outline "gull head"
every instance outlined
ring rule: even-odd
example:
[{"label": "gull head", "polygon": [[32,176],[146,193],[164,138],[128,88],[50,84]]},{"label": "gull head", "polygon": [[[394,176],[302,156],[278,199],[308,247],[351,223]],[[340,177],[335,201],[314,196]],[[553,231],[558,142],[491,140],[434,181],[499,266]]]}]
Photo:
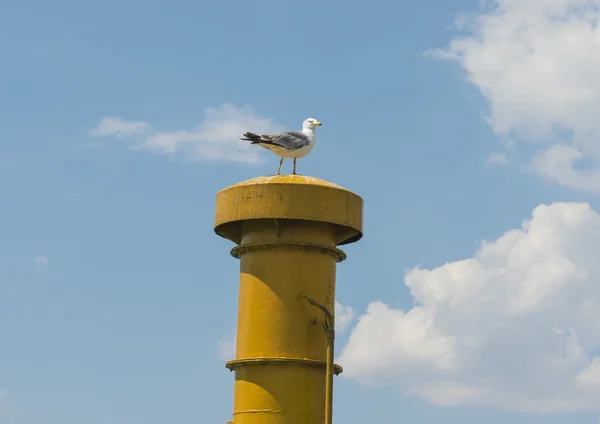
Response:
[{"label": "gull head", "polygon": [[307,118],[303,123],[303,129],[307,129],[314,130],[317,129],[315,128],[322,125],[322,123],[313,118]]}]

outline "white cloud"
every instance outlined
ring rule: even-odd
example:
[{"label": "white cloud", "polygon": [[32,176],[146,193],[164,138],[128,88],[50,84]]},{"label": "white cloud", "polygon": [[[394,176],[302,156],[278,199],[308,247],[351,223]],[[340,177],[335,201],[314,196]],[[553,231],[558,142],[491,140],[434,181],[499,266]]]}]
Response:
[{"label": "white cloud", "polygon": [[592,357],[600,345],[600,265],[597,258],[600,250],[600,216],[586,203],[557,203],[537,206],[530,220],[524,222],[522,228],[509,231],[493,242],[484,242],[472,258],[448,263],[431,270],[416,268],[406,272],[405,281],[416,303],[408,312],[378,302],[371,303],[354,328],[338,360],[345,367],[344,375],[368,384],[384,383],[401,385],[410,394],[421,397],[433,404],[448,406],[467,404],[488,405],[515,410],[545,412],[600,409],[600,356]]},{"label": "white cloud", "polygon": [[580,160],[586,159],[585,155],[574,147],[562,144],[564,145],[554,145],[539,153],[534,157],[532,163],[533,167],[541,176],[550,180],[556,180],[569,187],[587,190],[596,192],[600,192],[600,167],[595,166],[590,169],[575,169],[576,163]]},{"label": "white cloud", "polygon": [[104,117],[98,127],[92,130],[90,134],[97,136],[115,136],[119,138],[126,138],[138,135],[143,135],[151,132],[151,126],[145,122],[139,121],[127,121],[117,117]]},{"label": "white cloud", "polygon": [[595,357],[591,363],[583,370],[581,371],[577,377],[577,381],[582,388],[586,388],[592,391],[596,392],[600,391],[600,357]]},{"label": "white cloud", "polygon": [[354,317],[354,309],[350,306],[346,306],[342,304],[335,300],[335,329],[336,333],[343,333],[348,327],[351,324]]},{"label": "white cloud", "polygon": [[48,257],[42,254],[38,254],[34,259],[34,263],[37,268],[42,268],[48,266],[50,263],[50,261]]},{"label": "white cloud", "polygon": [[[456,26],[468,32],[467,36],[454,38],[446,50],[435,49],[427,52],[435,57],[457,61],[465,72],[470,82],[478,89],[489,104],[489,122],[496,133],[502,137],[511,136],[519,140],[538,144],[540,150],[532,165],[544,177],[572,187],[600,192],[600,120],[597,115],[600,108],[600,0],[495,0],[489,8],[477,15],[460,15]],[[574,166],[578,158],[590,160],[594,170],[580,170]]]},{"label": "white cloud", "polygon": [[493,153],[488,157],[488,161],[489,163],[500,164],[505,164],[507,163],[507,159],[505,154],[504,153],[496,152],[497,153]]},{"label": "white cloud", "polygon": [[239,108],[230,104],[225,104],[217,108],[209,108],[205,110],[205,119],[195,130],[155,131],[149,123],[138,121],[127,121],[120,118],[110,117],[104,118],[98,127],[90,132],[94,136],[115,136],[128,141],[132,149],[149,151],[154,153],[171,155],[179,153],[189,160],[195,161],[204,160],[214,160],[229,161],[255,164],[263,162],[262,151],[246,142],[239,140],[242,134],[247,131],[261,133],[277,131],[281,129],[276,123],[269,119],[258,116],[250,106]]}]

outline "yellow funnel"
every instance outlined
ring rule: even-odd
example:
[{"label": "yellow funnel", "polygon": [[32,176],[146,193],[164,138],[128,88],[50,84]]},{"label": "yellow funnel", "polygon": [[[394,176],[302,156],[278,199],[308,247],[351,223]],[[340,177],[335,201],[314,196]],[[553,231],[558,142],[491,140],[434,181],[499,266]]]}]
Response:
[{"label": "yellow funnel", "polygon": [[333,364],[335,285],[336,265],[347,257],[337,246],[358,241],[363,235],[363,200],[357,195],[337,185],[316,178],[295,175],[256,178],[229,187],[217,193],[216,206],[215,233],[236,243],[230,254],[240,259],[240,279],[236,358],[225,365],[235,373],[233,424],[322,424],[331,421],[333,374],[341,372],[342,368]]}]

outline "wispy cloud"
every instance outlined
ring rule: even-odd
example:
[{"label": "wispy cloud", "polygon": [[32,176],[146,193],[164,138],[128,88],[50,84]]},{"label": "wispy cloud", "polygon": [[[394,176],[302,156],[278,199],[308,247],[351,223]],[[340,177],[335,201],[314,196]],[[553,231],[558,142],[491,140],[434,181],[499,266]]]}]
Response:
[{"label": "wispy cloud", "polygon": [[335,303],[335,329],[337,333],[341,333],[345,332],[352,322],[354,317],[354,310],[351,306],[347,306],[340,303],[337,300]]},{"label": "wispy cloud", "polygon": [[104,117],[98,127],[92,130],[90,134],[97,136],[114,136],[120,138],[125,138],[134,136],[147,134],[151,132],[151,126],[145,122],[139,121],[127,121],[117,117]]},{"label": "wispy cloud", "polygon": [[505,154],[500,152],[496,152],[491,154],[488,158],[488,162],[491,163],[496,164],[500,164],[502,165],[507,163],[507,158]]},{"label": "wispy cloud", "polygon": [[236,353],[236,336],[234,331],[234,336],[226,336],[222,338],[218,341],[217,346],[220,358],[224,360],[230,360],[234,358]]},{"label": "wispy cloud", "polygon": [[130,121],[117,117],[104,117],[98,127],[92,130],[89,134],[99,137],[107,137],[112,136],[128,142],[130,147],[135,150],[143,150],[158,154],[173,155],[179,154],[186,159],[192,161],[208,160],[237,162],[255,164],[263,162],[262,152],[254,146],[238,139],[244,132],[249,131],[260,133],[277,131],[282,128],[272,120],[258,115],[254,112],[251,106],[238,107],[226,103],[216,108],[209,108],[205,110],[205,118],[197,128],[190,130],[156,131],[150,124],[143,121]]},{"label": "wispy cloud", "polygon": [[41,268],[47,267],[50,263],[50,261],[48,257],[42,254],[38,254],[34,259],[34,264],[38,269]]},{"label": "wispy cloud", "polygon": [[[84,143],[84,146],[90,149],[101,149],[105,146],[104,145],[98,142],[88,142]],[[101,122],[101,124],[100,127],[102,124]]]}]

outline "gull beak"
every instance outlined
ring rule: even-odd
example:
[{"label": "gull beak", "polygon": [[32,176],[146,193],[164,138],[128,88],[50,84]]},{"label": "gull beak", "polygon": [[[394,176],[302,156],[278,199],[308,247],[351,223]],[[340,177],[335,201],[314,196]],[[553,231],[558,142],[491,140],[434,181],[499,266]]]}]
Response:
[{"label": "gull beak", "polygon": [[316,126],[321,126],[322,124],[322,123],[318,121],[313,124]]}]

